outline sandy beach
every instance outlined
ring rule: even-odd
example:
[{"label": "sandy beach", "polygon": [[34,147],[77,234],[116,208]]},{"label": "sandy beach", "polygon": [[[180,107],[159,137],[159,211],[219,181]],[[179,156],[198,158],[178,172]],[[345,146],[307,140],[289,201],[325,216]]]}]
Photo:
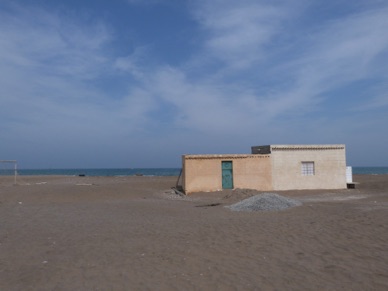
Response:
[{"label": "sandy beach", "polygon": [[235,212],[225,207],[258,193],[244,190],[201,193],[181,197],[171,190],[177,177],[82,177],[60,176],[19,176],[17,186],[10,177],[0,177],[0,290],[372,290],[388,290],[388,175],[356,175],[352,178],[359,183],[356,189],[303,191],[276,191],[280,195],[302,201],[303,205],[281,211]]}]

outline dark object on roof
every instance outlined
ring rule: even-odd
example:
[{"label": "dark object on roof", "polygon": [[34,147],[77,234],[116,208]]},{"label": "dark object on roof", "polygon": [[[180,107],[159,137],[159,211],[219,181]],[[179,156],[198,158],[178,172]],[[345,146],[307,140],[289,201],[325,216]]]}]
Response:
[{"label": "dark object on roof", "polygon": [[264,146],[252,146],[251,149],[251,153],[254,154],[269,154],[271,153],[271,149],[270,145],[266,145]]}]

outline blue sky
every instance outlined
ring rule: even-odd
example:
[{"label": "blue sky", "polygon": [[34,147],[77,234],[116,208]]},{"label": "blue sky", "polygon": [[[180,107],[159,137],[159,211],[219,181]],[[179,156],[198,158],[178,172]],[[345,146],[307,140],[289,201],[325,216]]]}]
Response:
[{"label": "blue sky", "polygon": [[388,2],[376,0],[335,0],[319,1],[199,0],[195,1],[173,0],[65,0],[0,0],[0,159],[17,159],[21,168],[121,167],[179,167],[181,154],[214,153],[250,153],[250,146],[269,144],[347,144],[347,164],[355,166],[388,166],[388,33]]}]

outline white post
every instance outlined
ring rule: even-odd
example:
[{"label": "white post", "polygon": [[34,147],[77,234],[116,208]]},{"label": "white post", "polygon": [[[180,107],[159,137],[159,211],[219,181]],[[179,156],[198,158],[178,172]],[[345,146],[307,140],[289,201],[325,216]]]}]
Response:
[{"label": "white post", "polygon": [[347,166],[346,169],[346,181],[347,183],[351,183],[353,182],[352,177],[352,168],[351,166]]},{"label": "white post", "polygon": [[14,169],[14,185],[18,184],[17,183],[17,163],[15,160]]}]

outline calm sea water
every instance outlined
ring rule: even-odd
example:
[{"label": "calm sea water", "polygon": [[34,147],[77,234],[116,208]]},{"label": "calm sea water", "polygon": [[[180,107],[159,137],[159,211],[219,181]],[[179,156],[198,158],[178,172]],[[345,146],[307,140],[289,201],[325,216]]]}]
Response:
[{"label": "calm sea water", "polygon": [[388,174],[388,167],[354,167],[352,168],[353,174],[377,174],[375,175],[382,174]]},{"label": "calm sea water", "polygon": [[110,168],[108,169],[18,169],[18,175],[65,175],[76,176],[80,175],[91,176],[132,176],[136,175],[153,176],[178,176],[180,173],[180,168],[151,168],[115,169]]},{"label": "calm sea water", "polygon": [[[136,175],[153,176],[179,176],[181,169],[179,168],[135,168],[133,169],[18,169],[18,175],[65,175],[76,176],[80,175],[93,176],[132,176]],[[388,167],[353,167],[353,174],[388,174]],[[13,175],[13,170],[8,168],[9,169],[0,169],[0,175]]]}]

